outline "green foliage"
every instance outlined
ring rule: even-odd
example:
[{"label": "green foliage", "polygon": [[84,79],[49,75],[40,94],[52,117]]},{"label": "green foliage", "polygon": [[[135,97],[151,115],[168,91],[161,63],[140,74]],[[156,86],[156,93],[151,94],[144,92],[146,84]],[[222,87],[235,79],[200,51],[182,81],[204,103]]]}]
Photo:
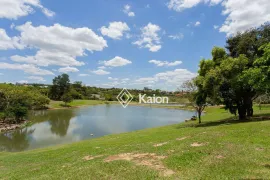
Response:
[{"label": "green foliage", "polygon": [[251,66],[255,59],[262,56],[263,52],[263,51],[259,48],[265,44],[270,42],[270,24],[265,24],[258,28],[253,28],[243,33],[239,33],[236,35],[232,37],[228,38],[226,47],[228,50],[231,57],[235,58],[243,54],[249,59],[249,64],[250,62]]},{"label": "green foliage", "polygon": [[67,105],[67,103],[69,103],[73,101],[73,98],[71,93],[69,92],[68,92],[64,94],[61,99],[64,103],[65,101],[65,105]]},{"label": "green foliage", "polygon": [[265,25],[257,29],[252,29],[243,33],[239,33],[235,36],[229,38],[227,41],[228,56],[223,48],[213,47],[212,54],[212,60],[202,60],[200,63],[199,75],[196,79],[196,84],[200,91],[207,94],[207,98],[211,100],[212,103],[217,104],[225,104],[225,108],[235,115],[238,111],[239,119],[244,119],[248,116],[253,116],[253,101],[257,96],[270,90],[270,67],[269,69],[270,61],[270,25]]},{"label": "green foliage", "polygon": [[41,94],[39,90],[32,87],[15,86],[15,85],[0,84],[0,101],[1,99],[0,107],[0,111],[2,111],[4,115],[4,119],[13,119],[13,118],[17,120],[17,122],[21,121],[26,115],[28,110],[33,109],[42,109],[46,107],[46,105],[48,105],[50,101],[47,97],[42,94]]},{"label": "green foliage", "polygon": [[60,100],[61,98],[65,93],[70,91],[70,83],[69,76],[67,74],[63,74],[58,76],[53,79],[53,84],[50,88],[50,90],[49,95],[51,99],[56,100]]}]

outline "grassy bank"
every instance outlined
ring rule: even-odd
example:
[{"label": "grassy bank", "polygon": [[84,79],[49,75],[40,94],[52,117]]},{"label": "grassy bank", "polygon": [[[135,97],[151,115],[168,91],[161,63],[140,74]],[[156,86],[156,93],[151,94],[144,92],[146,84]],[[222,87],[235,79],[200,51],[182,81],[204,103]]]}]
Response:
[{"label": "grassy bank", "polygon": [[[73,102],[67,104],[70,107],[76,107],[85,106],[96,105],[103,104],[106,102],[99,100],[76,100],[72,101]],[[65,104],[63,101],[55,101],[51,100],[50,103],[49,107],[50,109],[65,108],[64,106]]]},{"label": "grassy bank", "polygon": [[[182,179],[266,179],[270,177],[270,145],[269,141],[270,135],[270,121],[254,117],[253,121],[241,122],[236,121],[231,115],[222,109],[215,107],[207,108],[207,113],[203,118],[203,124],[199,125],[193,122],[185,123],[115,135],[111,135],[91,140],[82,141],[77,143],[17,153],[0,153],[0,179],[118,179],[173,179],[177,178]],[[264,107],[260,112],[256,107],[256,113],[270,113],[269,107]]]}]

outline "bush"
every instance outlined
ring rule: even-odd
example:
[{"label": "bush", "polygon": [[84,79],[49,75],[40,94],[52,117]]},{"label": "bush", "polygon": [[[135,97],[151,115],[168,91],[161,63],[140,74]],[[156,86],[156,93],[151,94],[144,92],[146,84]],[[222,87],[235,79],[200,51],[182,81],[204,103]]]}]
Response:
[{"label": "bush", "polygon": [[65,105],[66,107],[68,102],[69,103],[73,101],[73,98],[71,93],[69,92],[67,93],[66,93],[61,97],[63,98],[61,98],[64,103],[65,101]]}]

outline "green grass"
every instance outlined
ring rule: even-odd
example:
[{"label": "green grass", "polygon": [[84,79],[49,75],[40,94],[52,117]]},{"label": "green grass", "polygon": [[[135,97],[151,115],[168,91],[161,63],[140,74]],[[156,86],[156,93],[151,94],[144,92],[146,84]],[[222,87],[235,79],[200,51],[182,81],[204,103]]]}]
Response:
[{"label": "green grass", "polygon": [[[203,118],[203,123],[200,125],[194,122],[185,123],[168,126],[148,129],[116,135],[111,135],[95,139],[83,141],[76,143],[48,148],[15,153],[0,152],[0,179],[115,179],[119,180],[124,179],[230,179],[268,179],[270,176],[270,121],[256,121],[255,117],[253,121],[240,122],[224,110],[217,107],[206,108],[207,113]],[[120,153],[154,153],[159,156],[167,156],[167,158],[159,160],[166,168],[175,172],[172,176],[166,177],[159,174],[160,169],[156,170],[155,168],[136,164],[136,161],[127,161],[123,160],[108,162],[104,162],[104,159],[112,155],[122,154]],[[104,155],[101,157],[87,161],[82,158],[89,155]],[[270,112],[269,106],[265,106],[261,112],[265,114]],[[203,143],[205,146],[195,147],[190,145],[194,143]],[[152,145],[167,142],[168,143],[157,148]],[[186,137],[187,138],[180,141],[175,139]],[[256,107],[256,113],[260,113]]]},{"label": "green grass", "polygon": [[[72,102],[67,104],[69,107],[74,107],[95,105],[103,104],[106,102],[99,100],[75,100],[73,101]],[[49,109],[50,108],[64,108],[64,104],[66,104],[62,101],[50,101]]]}]

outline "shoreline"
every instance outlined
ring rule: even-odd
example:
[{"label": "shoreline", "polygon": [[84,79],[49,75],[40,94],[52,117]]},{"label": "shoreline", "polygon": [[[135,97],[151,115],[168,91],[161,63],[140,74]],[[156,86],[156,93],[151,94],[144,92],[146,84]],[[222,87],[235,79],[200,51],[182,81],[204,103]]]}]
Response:
[{"label": "shoreline", "polygon": [[20,123],[18,124],[12,124],[6,123],[2,120],[0,120],[0,133],[3,133],[18,129],[22,128],[30,121],[24,120]]}]

